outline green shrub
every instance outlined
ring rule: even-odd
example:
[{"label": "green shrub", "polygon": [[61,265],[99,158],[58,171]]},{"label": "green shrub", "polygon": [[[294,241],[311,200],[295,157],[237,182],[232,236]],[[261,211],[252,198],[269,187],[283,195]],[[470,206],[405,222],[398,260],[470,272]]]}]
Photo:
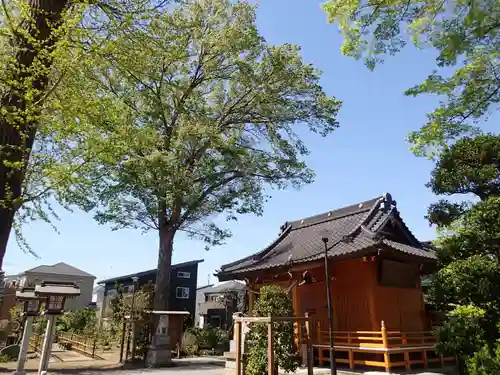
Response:
[{"label": "green shrub", "polygon": [[496,375],[500,374],[500,347],[498,344],[492,347],[485,345],[481,350],[476,352],[466,360],[466,367],[468,375]]},{"label": "green shrub", "polygon": [[13,360],[10,356],[6,355],[0,355],[0,363],[5,363],[13,361]]},{"label": "green shrub", "polygon": [[96,331],[98,321],[95,310],[90,308],[85,308],[72,311],[58,317],[56,322],[57,330],[66,332],[69,331],[73,332],[77,334],[94,334]]},{"label": "green shrub", "polygon": [[212,349],[216,349],[219,343],[221,343],[227,339],[227,333],[219,328],[206,327],[200,330],[198,336],[202,345],[207,348]]},{"label": "green shrub", "polygon": [[[245,364],[245,375],[261,375],[267,373],[268,359],[267,353],[268,337],[268,325],[260,323],[253,323],[250,328],[250,332],[246,335],[246,339],[248,350],[248,354]],[[294,350],[293,337],[293,323],[289,321],[273,323],[274,354],[275,356],[275,374],[278,374],[278,367],[282,368],[287,373],[296,371],[298,364],[298,357]],[[260,288],[260,296],[254,307],[253,315],[262,317],[273,316],[293,316],[293,312],[292,303],[288,293],[279,286],[271,285]]]},{"label": "green shrub", "polygon": [[185,355],[190,356],[197,355],[199,351],[199,339],[196,334],[191,331],[192,330],[188,330],[184,333],[182,343],[182,351]]}]

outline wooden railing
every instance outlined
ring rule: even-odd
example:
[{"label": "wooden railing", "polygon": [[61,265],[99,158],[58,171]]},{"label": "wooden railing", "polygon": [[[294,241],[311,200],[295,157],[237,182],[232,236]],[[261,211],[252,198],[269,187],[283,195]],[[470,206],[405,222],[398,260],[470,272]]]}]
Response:
[{"label": "wooden railing", "polygon": [[42,344],[43,346],[44,335],[42,334],[34,334],[30,337],[28,345],[30,350],[34,352],[41,352]]},{"label": "wooden railing", "polygon": [[72,350],[91,357],[94,358],[100,358],[96,353],[97,339],[89,336],[78,335],[70,332],[57,332],[57,342],[63,346],[65,346],[68,350]]},{"label": "wooden railing", "polygon": [[[423,365],[426,369],[432,363],[440,363],[442,367],[446,361],[455,361],[454,357],[443,357],[436,354],[435,347],[435,338],[432,332],[411,332],[389,331],[385,328],[384,322],[382,322],[380,331],[334,331],[334,346],[336,354],[335,362],[348,364],[351,369],[358,365],[382,367],[388,371],[393,367],[404,367],[410,371],[412,365]],[[330,361],[328,353],[325,357],[325,352],[329,352],[329,331],[322,330],[318,322],[316,329],[316,334],[313,340],[313,347],[317,353],[317,357],[320,365],[326,361]]]},{"label": "wooden railing", "polygon": [[302,359],[303,363],[307,368],[307,375],[313,375],[313,364],[311,340],[311,331],[310,318],[306,313],[304,317],[271,317],[246,317],[239,313],[233,315],[234,326],[235,354],[235,375],[242,375],[242,356],[242,326],[254,323],[267,324],[267,336],[268,346],[267,350],[268,366],[268,375],[273,375],[276,373],[274,359],[274,348],[273,329],[274,331],[273,323],[278,322],[287,322],[293,325],[296,341],[306,347]]}]

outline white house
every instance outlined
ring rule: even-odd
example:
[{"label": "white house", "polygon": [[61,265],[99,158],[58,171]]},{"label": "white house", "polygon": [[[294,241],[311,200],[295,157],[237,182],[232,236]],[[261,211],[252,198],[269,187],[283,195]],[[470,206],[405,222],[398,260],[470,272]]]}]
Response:
[{"label": "white house", "polygon": [[41,265],[23,272],[17,276],[19,286],[37,285],[44,281],[51,282],[64,282],[75,283],[80,289],[80,296],[66,300],[65,310],[73,310],[83,308],[87,306],[92,302],[94,281],[96,277],[90,274],[65,263],[61,262],[53,265]]}]

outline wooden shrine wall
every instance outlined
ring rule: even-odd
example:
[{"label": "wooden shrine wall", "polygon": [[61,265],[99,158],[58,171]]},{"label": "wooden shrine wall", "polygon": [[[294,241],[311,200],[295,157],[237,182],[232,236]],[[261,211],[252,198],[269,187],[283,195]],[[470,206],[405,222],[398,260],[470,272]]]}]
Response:
[{"label": "wooden shrine wall", "polygon": [[384,320],[387,330],[398,330],[408,332],[414,332],[427,330],[425,311],[422,292],[419,285],[415,288],[407,288],[387,287],[376,285],[374,292],[374,298],[376,302],[376,314],[378,322]]},{"label": "wooden shrine wall", "polygon": [[[370,297],[372,288],[371,284],[372,276],[369,264],[359,259],[354,259],[338,263],[332,263],[330,268],[331,284],[332,298],[334,314],[334,330],[340,331],[363,330],[372,330],[371,307],[371,301]],[[328,325],[327,320],[327,303],[323,272],[322,268],[317,274],[319,281],[313,284],[299,286],[300,305],[301,309],[300,314],[303,315],[306,311],[312,316],[314,324],[320,323],[321,329],[327,329]]]},{"label": "wooden shrine wall", "polygon": [[[332,298],[334,314],[334,331],[345,331],[368,330],[379,331],[382,319],[389,330],[420,331],[427,329],[422,295],[419,283],[415,288],[388,287],[379,285],[377,275],[377,263],[370,260],[355,259],[331,264],[330,275],[335,278],[331,281]],[[327,301],[322,268],[313,271],[319,281],[312,284],[299,286],[297,295],[300,301],[293,305],[299,307],[298,315],[303,315],[307,311],[312,318],[315,325],[319,322],[322,330],[327,330]]]}]

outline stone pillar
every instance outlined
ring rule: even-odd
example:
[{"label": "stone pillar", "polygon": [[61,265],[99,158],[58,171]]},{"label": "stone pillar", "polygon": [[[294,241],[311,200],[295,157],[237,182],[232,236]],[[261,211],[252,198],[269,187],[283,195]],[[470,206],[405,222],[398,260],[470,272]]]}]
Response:
[{"label": "stone pillar", "polygon": [[146,363],[148,367],[154,367],[171,366],[171,357],[170,338],[168,334],[169,316],[165,314],[158,314],[158,322],[156,331],[152,337],[152,341],[147,354]]},{"label": "stone pillar", "polygon": [[243,354],[247,353],[248,350],[246,340],[246,335],[249,333],[250,329],[250,325],[248,322],[244,322],[243,324],[242,322],[241,333],[241,339],[242,349],[241,349]]},{"label": "stone pillar", "polygon": [[27,354],[28,350],[30,335],[31,337],[33,317],[28,315],[25,322],[23,333],[19,355],[17,363],[16,370],[13,374],[16,375],[25,375],[26,373],[24,369]]},{"label": "stone pillar", "polygon": [[232,317],[233,321],[233,339],[229,341],[231,342],[229,343],[230,345],[229,352],[234,353],[236,352],[236,336],[241,333],[237,332],[237,329],[240,330],[241,330],[241,323],[239,327],[238,328],[234,318],[243,316],[243,313],[239,312],[235,312],[237,313],[233,313]]},{"label": "stone pillar", "polygon": [[38,375],[42,375],[46,374],[47,370],[52,346],[53,336],[55,329],[55,325],[56,315],[48,315],[48,320],[46,329],[40,361]]}]

